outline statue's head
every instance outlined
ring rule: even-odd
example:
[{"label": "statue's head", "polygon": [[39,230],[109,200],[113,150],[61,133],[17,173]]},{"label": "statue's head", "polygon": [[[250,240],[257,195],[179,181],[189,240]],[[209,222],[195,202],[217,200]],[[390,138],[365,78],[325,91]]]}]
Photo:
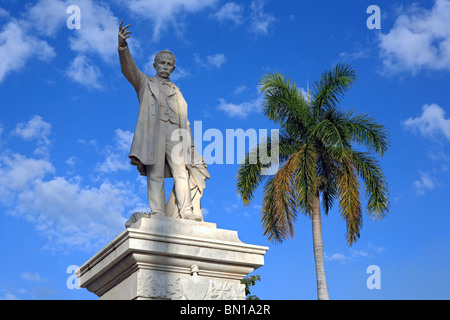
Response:
[{"label": "statue's head", "polygon": [[159,52],[158,52],[155,57],[153,66],[157,72],[158,76],[162,77],[163,78],[169,78],[171,74],[175,69],[175,63],[176,61],[175,56],[171,51],[167,50],[163,50]]}]

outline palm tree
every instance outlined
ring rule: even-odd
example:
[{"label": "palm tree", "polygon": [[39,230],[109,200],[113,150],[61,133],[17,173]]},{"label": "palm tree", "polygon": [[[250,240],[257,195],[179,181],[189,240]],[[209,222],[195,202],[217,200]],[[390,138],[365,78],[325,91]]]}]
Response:
[{"label": "palm tree", "polygon": [[[277,151],[271,142],[273,137],[268,139],[265,145],[260,144],[246,155],[245,161],[240,165],[237,175],[237,190],[246,206],[254,199],[254,192],[264,179],[267,178],[264,188],[261,218],[265,236],[274,243],[280,243],[286,239],[294,237],[294,227],[298,210],[312,219],[313,243],[316,271],[318,299],[329,299],[324,267],[323,247],[321,225],[321,209],[327,215],[331,209],[335,200],[339,201],[339,210],[347,225],[346,238],[350,246],[359,238],[363,218],[362,214],[360,177],[365,187],[366,207],[367,214],[373,218],[383,218],[389,209],[387,182],[378,162],[371,154],[383,156],[387,150],[389,145],[386,129],[366,114],[356,114],[352,111],[343,111],[339,105],[344,95],[356,81],[356,73],[351,66],[344,64],[337,64],[333,69],[322,74],[320,81],[315,81],[313,89],[306,99],[294,83],[279,73],[267,74],[262,77],[260,84],[265,97],[262,107],[263,114],[280,126]],[[266,161],[271,152],[278,152],[278,171],[270,176],[263,175],[263,170],[269,166]],[[365,151],[357,151],[355,147],[363,146]],[[258,161],[249,161],[255,154]]]}]

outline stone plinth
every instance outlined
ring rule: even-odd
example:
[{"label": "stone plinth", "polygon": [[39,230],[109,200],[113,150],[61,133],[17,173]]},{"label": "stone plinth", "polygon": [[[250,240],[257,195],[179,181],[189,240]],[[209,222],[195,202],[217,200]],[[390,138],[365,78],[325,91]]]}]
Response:
[{"label": "stone plinth", "polygon": [[260,246],[246,244],[240,241],[236,231],[217,229],[215,224],[185,220],[160,216],[145,216],[132,224],[76,271],[80,286],[94,293],[102,299],[108,300],[159,299],[185,299],[189,300],[218,299],[222,300],[245,299],[245,286],[240,283],[241,279],[264,264],[264,256],[268,248]]}]

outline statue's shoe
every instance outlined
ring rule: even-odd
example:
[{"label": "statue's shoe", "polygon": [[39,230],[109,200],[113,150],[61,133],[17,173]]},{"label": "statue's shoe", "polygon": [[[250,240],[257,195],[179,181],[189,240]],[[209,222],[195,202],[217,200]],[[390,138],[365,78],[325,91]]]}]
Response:
[{"label": "statue's shoe", "polygon": [[203,221],[203,219],[201,215],[195,214],[191,211],[187,211],[184,216],[184,218],[190,220],[199,221],[199,222]]}]

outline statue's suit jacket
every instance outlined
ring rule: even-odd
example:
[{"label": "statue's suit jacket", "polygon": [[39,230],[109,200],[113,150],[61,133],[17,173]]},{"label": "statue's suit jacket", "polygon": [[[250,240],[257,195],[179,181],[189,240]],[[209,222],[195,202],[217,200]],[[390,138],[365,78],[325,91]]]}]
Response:
[{"label": "statue's suit jacket", "polygon": [[[157,146],[160,123],[160,108],[159,97],[160,93],[158,79],[156,77],[149,77],[139,70],[127,47],[122,48],[118,48],[121,67],[122,72],[126,78],[133,86],[136,91],[140,105],[139,109],[138,118],[129,155],[132,164],[136,165],[141,175],[146,175],[145,165],[154,165],[159,147],[161,152],[165,152],[165,146]],[[175,95],[167,98],[176,99],[180,124],[180,128],[183,135],[183,150],[185,153],[185,159],[191,158],[190,151],[192,140],[189,124],[187,117],[187,104],[179,89],[174,85]],[[166,162],[165,177],[171,177],[171,173]]]}]

